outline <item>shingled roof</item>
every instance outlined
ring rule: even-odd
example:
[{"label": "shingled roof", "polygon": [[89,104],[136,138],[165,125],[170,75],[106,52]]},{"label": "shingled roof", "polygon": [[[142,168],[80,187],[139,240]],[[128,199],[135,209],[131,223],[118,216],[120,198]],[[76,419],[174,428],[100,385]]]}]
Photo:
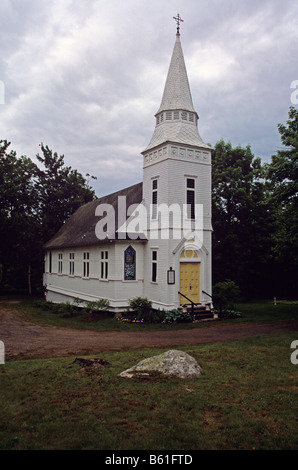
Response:
[{"label": "shingled roof", "polygon": [[156,115],[156,126],[151,140],[149,144],[142,153],[143,154],[155,148],[168,142],[179,144],[190,145],[200,148],[206,148],[210,149],[210,146],[204,143],[199,133],[197,123],[198,116],[193,104],[182,47],[180,40],[180,34],[177,34],[166,82],[160,107]]},{"label": "shingled roof", "polygon": [[[142,201],[142,182],[90,202],[80,207],[64,224],[52,239],[45,244],[45,250],[66,248],[85,247],[100,244],[107,241],[107,237],[104,241],[97,238],[95,230],[96,224],[100,221],[100,217],[95,215],[97,207],[102,204],[108,204],[114,207],[116,239],[118,238],[117,232],[118,228],[118,198],[122,196],[126,197],[126,207],[128,208],[133,204],[140,204]],[[145,240],[141,233],[138,239]],[[121,225],[125,222],[122,219]],[[130,238],[128,233],[127,238]]]}]

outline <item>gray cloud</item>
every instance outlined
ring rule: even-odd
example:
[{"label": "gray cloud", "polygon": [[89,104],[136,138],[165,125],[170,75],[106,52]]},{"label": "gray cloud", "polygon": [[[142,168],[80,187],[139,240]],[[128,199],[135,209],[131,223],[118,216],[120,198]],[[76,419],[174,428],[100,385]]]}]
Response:
[{"label": "gray cloud", "polygon": [[171,17],[179,12],[184,20],[181,30],[181,38],[195,107],[200,117],[199,126],[200,133],[205,141],[214,144],[221,138],[231,141],[233,145],[250,145],[254,153],[267,161],[280,145],[277,124],[286,120],[290,102],[292,81],[298,79],[296,56],[298,34],[297,24],[298,4],[289,0],[282,1],[214,0],[199,2],[195,0],[154,0],[147,2],[140,0],[89,0],[85,2],[80,0],[1,0],[0,11],[3,25],[0,32],[1,55],[0,60],[0,80],[5,84],[5,104],[0,105],[0,138],[8,139],[19,155],[24,154],[34,158],[42,142],[65,156],[66,163],[84,174],[90,173],[98,177],[96,188],[98,196],[142,180],[142,159],[140,152],[148,145],[154,129],[154,115],[159,107],[175,38],[175,24]]}]

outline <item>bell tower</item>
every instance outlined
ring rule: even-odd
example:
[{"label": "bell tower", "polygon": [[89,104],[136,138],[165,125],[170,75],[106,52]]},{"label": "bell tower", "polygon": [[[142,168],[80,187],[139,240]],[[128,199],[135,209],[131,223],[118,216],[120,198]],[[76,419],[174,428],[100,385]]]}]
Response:
[{"label": "bell tower", "polygon": [[[182,262],[199,263],[195,276],[200,279],[193,283],[193,292],[191,286],[188,292],[200,303],[210,302],[210,298],[205,295],[203,291],[211,295],[211,153],[211,147],[202,140],[198,130],[198,115],[193,104],[184,58],[180,37],[180,23],[184,21],[177,14],[177,29],[176,38],[160,106],[155,116],[155,127],[151,140],[143,152],[143,202],[150,217],[148,227],[154,226],[154,241],[152,237],[152,231],[148,229],[148,262],[150,258],[150,248],[157,247],[158,267],[158,275],[155,280],[163,288],[158,295],[162,304],[178,306],[183,303],[179,293],[183,285],[190,284],[184,279],[179,278],[187,268],[181,266]],[[169,208],[180,207],[181,213],[180,224],[182,228],[181,237],[177,240],[177,217],[169,217],[158,225],[159,209],[161,205]],[[170,267],[175,271],[175,287],[166,285],[167,273]],[[155,231],[162,226],[166,231]],[[167,233],[168,237],[163,238],[162,233]],[[150,291],[147,297],[154,298]],[[195,271],[193,263],[191,271]]]}]

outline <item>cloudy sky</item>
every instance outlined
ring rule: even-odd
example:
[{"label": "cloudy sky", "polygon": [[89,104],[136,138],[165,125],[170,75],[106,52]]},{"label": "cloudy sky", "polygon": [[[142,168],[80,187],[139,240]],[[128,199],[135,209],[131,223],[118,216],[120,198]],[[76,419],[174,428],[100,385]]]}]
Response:
[{"label": "cloudy sky", "polygon": [[266,162],[281,146],[276,124],[287,120],[292,95],[291,82],[298,80],[298,1],[290,0],[44,0],[0,0],[0,139],[7,139],[18,155],[26,155],[34,160],[41,142],[65,157],[65,163],[83,174],[89,173],[99,178],[92,185],[99,196],[118,190],[142,180],[142,151],[149,144],[155,125],[154,115],[159,108],[175,40],[176,26],[173,17],[179,12],[184,21],[181,27],[181,40],[195,108],[200,116],[199,131],[204,141],[213,145],[222,138],[234,146],[250,144],[254,154]]}]

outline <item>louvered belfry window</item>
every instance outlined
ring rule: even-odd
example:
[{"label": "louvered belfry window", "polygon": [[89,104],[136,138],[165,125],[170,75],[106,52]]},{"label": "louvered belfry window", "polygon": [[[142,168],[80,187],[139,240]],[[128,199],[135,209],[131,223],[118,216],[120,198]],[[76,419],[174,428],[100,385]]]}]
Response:
[{"label": "louvered belfry window", "polygon": [[186,200],[187,204],[187,218],[190,219],[195,219],[195,179],[191,178],[187,178]]},{"label": "louvered belfry window", "polygon": [[157,217],[157,196],[158,180],[156,179],[155,178],[152,182],[152,197],[151,204],[152,202],[151,212],[152,216],[151,214],[152,219],[156,219]]}]

